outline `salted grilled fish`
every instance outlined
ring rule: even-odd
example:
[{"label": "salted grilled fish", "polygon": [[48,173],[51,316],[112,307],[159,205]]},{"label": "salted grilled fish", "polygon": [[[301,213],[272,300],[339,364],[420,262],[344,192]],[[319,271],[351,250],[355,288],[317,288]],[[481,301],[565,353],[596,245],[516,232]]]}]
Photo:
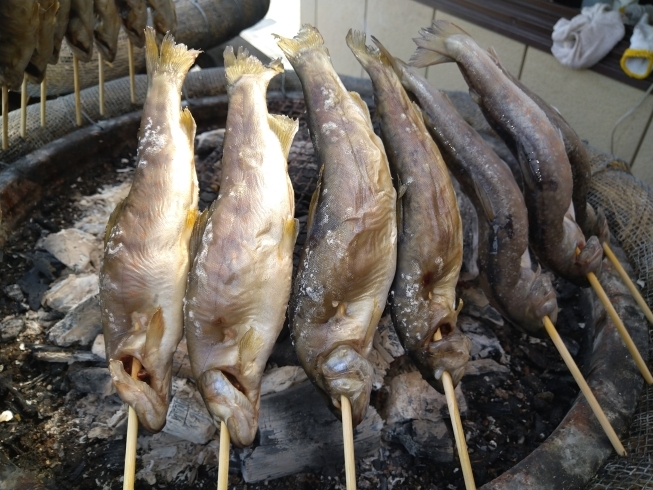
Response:
[{"label": "salted grilled fish", "polygon": [[[490,123],[515,151],[523,175],[525,199],[528,211],[530,243],[541,263],[556,274],[580,286],[588,287],[587,272],[599,272],[602,258],[602,248],[596,236],[586,240],[575,220],[572,202],[572,179],[571,170],[560,132],[552,126],[546,115],[534,101],[507,79],[485,50],[481,49],[470,36],[449,21],[436,20],[432,27],[420,31],[421,37],[414,40],[419,46],[410,63],[419,67],[455,60],[470,88],[470,93]],[[576,248],[582,251],[576,256]]]},{"label": "salted grilled fish", "polygon": [[115,0],[94,0],[94,9],[96,18],[94,31],[95,45],[105,61],[112,62],[117,54],[118,38],[121,22]]},{"label": "salted grilled fish", "polygon": [[71,0],[71,4],[68,24],[65,35],[67,41],[72,51],[81,62],[88,62],[92,58],[93,50],[93,31],[95,23],[95,19],[93,3],[91,0]]},{"label": "salted grilled fish", "polygon": [[321,35],[314,27],[305,24],[294,39],[278,38],[278,44],[296,71],[302,84],[310,132],[321,167],[319,182],[309,209],[307,236],[294,285],[289,311],[291,329],[298,357],[309,377],[330,399],[332,408],[340,415],[341,396],[347,397],[351,403],[353,423],[358,425],[366,413],[371,390],[373,369],[367,358],[371,351],[373,336],[384,307],[396,267],[396,194],[393,187],[387,159],[381,140],[374,134],[368,109],[358,94],[346,90],[333,68]]},{"label": "salted grilled fish", "polygon": [[134,46],[139,47],[143,47],[145,43],[144,30],[147,24],[147,7],[146,0],[115,0],[123,25],[128,36]]},{"label": "salted grilled fish", "polygon": [[155,29],[160,37],[168,32],[175,33],[177,26],[177,18],[174,0],[146,0],[152,11],[152,18]]},{"label": "salted grilled fish", "polygon": [[41,83],[45,76],[48,62],[52,55],[54,44],[54,36],[56,24],[56,14],[59,8],[59,4],[58,0],[39,0],[39,27],[37,35],[37,42],[33,53],[25,71],[31,81],[35,83]]},{"label": "salted grilled fish", "polygon": [[[462,376],[469,357],[471,343],[456,326],[458,313],[455,308],[455,289],[462,264],[463,250],[462,222],[455,193],[445,164],[436,145],[426,129],[421,113],[410,100],[393,69],[390,55],[376,39],[372,38],[379,50],[366,46],[364,33],[350,30],[346,38],[347,44],[372,80],[383,139],[390,163],[401,184],[399,194],[397,267],[390,293],[390,301],[393,320],[403,345],[416,362],[424,378],[441,391],[441,374],[448,370],[456,385]],[[443,338],[435,342],[434,335],[439,329]]]},{"label": "salted grilled fish", "polygon": [[506,76],[542,109],[553,126],[560,130],[571,167],[573,184],[572,197],[576,221],[587,238],[596,235],[601,243],[609,241],[609,231],[606,218],[602,211],[596,211],[587,201],[587,195],[589,191],[591,179],[591,167],[589,154],[585,145],[575,131],[557,110],[523,84],[507,70],[503,67],[495,50],[491,47],[488,52],[493,60]]},{"label": "salted grilled fish", "polygon": [[532,335],[542,333],[542,317],[547,314],[555,323],[557,316],[556,294],[549,276],[541,274],[540,267],[533,271],[528,249],[528,216],[523,196],[507,164],[499,158],[489,145],[461,116],[447,96],[432,86],[414,70],[397,60],[394,66],[404,85],[417,99],[424,112],[428,128],[441,150],[446,164],[476,208],[479,221],[479,244],[478,249],[479,283],[493,307],[514,325]]},{"label": "salted grilled fish", "polygon": [[55,27],[53,35],[53,50],[48,62],[50,64],[56,64],[58,61],[62,42],[67,28],[70,12],[71,0],[59,0],[59,6],[55,18]]},{"label": "salted grilled fish", "polygon": [[[169,35],[164,39],[159,56],[154,29],[148,29],[146,51],[148,89],[139,133],[138,164],[129,196],[116,207],[109,220],[105,237],[104,259],[100,274],[100,301],[107,356],[113,382],[121,398],[135,409],[140,421],[147,430],[157,432],[164,427],[170,396],[173,354],[183,334],[183,318],[182,305],[189,266],[189,245],[191,232],[197,216],[198,189],[193,150],[195,124],[189,110],[181,110],[181,87],[187,73],[199,52],[177,43]],[[143,364],[136,381],[130,376],[133,357]]]},{"label": "salted grilled fish", "polygon": [[0,5],[0,85],[5,85],[11,90],[19,90],[24,77],[24,71],[31,58],[36,46],[39,23],[39,4],[37,0],[1,0]]},{"label": "salted grilled fish", "polygon": [[233,443],[240,447],[251,445],[257,432],[262,374],[284,322],[291,286],[293,250],[299,224],[294,218],[294,194],[287,170],[287,160],[291,144],[298,127],[298,122],[284,116],[267,114],[266,93],[269,81],[284,69],[281,60],[275,60],[267,67],[241,47],[236,57],[230,46],[224,53],[229,102],[223,151],[221,183],[219,197],[198,223],[193,240],[197,245],[188,281],[185,311],[185,326],[191,365],[198,388],[215,423],[226,422]]}]

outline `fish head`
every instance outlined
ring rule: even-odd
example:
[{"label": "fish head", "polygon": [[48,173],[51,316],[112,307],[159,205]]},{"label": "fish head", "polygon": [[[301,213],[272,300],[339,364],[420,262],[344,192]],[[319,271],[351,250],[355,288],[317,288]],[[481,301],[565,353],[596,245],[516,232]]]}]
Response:
[{"label": "fish head", "polygon": [[[470,356],[471,342],[456,326],[458,312],[448,308],[439,308],[440,315],[434,315],[429,333],[424,339],[419,348],[414,351],[413,355],[424,378],[437,390],[444,394],[442,382],[442,374],[446,371],[451,375],[454,385],[458,383],[464,374],[465,368]],[[438,340],[433,339],[438,329],[443,337]]]},{"label": "fish head", "polygon": [[555,323],[557,319],[558,310],[556,293],[549,275],[541,273],[541,269],[538,265],[537,271],[533,271],[529,268],[522,268],[520,281],[515,289],[519,290],[528,291],[527,295],[521,302],[524,306],[524,313],[517,326],[526,333],[533,336],[539,337],[543,336],[545,332],[543,328],[542,319],[546,315]]},{"label": "fish head", "polygon": [[165,425],[170,396],[172,372],[169,368],[162,379],[157,381],[157,387],[149,386],[153,380],[134,378],[127,373],[124,363],[127,359],[118,360],[110,358],[109,368],[112,380],[121,399],[135,410],[139,420],[145,429],[153,433],[161,431]]},{"label": "fish head", "polygon": [[586,205],[586,218],[584,226],[582,228],[586,236],[595,235],[601,244],[606,243],[610,244],[610,233],[606,217],[602,209],[594,209],[588,202]]},{"label": "fish head", "polygon": [[584,245],[583,248],[579,242],[577,249],[578,248],[582,249],[576,257],[574,265],[580,275],[585,276],[592,271],[595,275],[599,275],[601,268],[603,256],[603,249],[601,244],[596,236],[591,236]]},{"label": "fish head", "polygon": [[358,425],[364,418],[369,402],[372,385],[373,369],[369,361],[351,346],[342,344],[333,349],[326,357],[318,360],[318,371],[319,375],[318,384],[329,396],[334,413],[341,419],[341,396],[347,397],[351,403],[353,427]]},{"label": "fish head", "polygon": [[255,407],[240,389],[240,384],[235,377],[218,369],[211,369],[204,372],[197,381],[197,386],[205,402],[207,408],[216,426],[220,426],[223,420],[228,428],[231,442],[238,447],[247,447],[253,443],[258,429],[258,407],[260,398],[257,393],[257,402]]}]

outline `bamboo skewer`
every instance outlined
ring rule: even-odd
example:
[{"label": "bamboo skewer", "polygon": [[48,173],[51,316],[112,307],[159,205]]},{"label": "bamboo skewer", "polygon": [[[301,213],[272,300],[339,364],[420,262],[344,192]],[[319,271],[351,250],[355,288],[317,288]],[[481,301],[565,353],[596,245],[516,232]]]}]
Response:
[{"label": "bamboo skewer", "polygon": [[[135,474],[138,425],[138,418],[134,409],[130,405],[128,415],[128,422],[126,446],[124,473],[124,479],[123,490],[133,490],[134,486]],[[141,367],[140,361],[136,358],[132,358],[131,378],[137,379],[138,373]]]},{"label": "bamboo skewer", "polygon": [[131,103],[134,104],[136,103],[135,85],[135,74],[134,61],[133,46],[132,41],[128,38],[128,57],[129,69],[130,91]]},{"label": "bamboo skewer", "polygon": [[625,284],[644,313],[649,322],[653,324],[653,313],[637,288],[611,249],[608,243],[606,241],[602,244],[605,254],[618,272],[622,280]]},{"label": "bamboo skewer", "polygon": [[102,54],[98,52],[98,76],[99,112],[101,116],[105,116],[105,109],[104,76],[104,64]]},{"label": "bamboo skewer", "polygon": [[353,426],[351,408],[351,404],[348,398],[341,394],[341,406],[343,431],[344,453],[345,463],[346,485],[346,490],[356,490],[357,485],[356,480],[354,446]]},{"label": "bamboo skewer", "polygon": [[73,65],[75,104],[76,123],[78,127],[82,125],[81,112],[80,84],[79,77],[79,62],[77,56],[73,53]]},{"label": "bamboo skewer", "polygon": [[2,85],[2,149],[7,151],[8,147],[8,88],[6,85]]},{"label": "bamboo skewer", "polygon": [[594,413],[617,453],[621,456],[626,456],[627,454],[623,446],[583,376],[558,333],[553,324],[548,316],[543,316],[543,323],[546,330],[585,397]]},{"label": "bamboo skewer", "polygon": [[[451,419],[454,436],[465,483],[466,490],[476,490],[476,487],[465,439],[465,435],[458,407],[451,375],[445,371],[442,376],[442,380],[448,407]],[[434,335],[434,341],[442,340],[442,336],[439,328]]]},{"label": "bamboo skewer", "polygon": [[230,443],[230,437],[228,428],[224,421],[221,421],[219,450],[218,469],[218,479],[217,490],[227,490],[228,484],[229,463]]},{"label": "bamboo skewer", "polygon": [[47,91],[47,79],[48,78],[44,77],[40,85],[40,112],[41,126],[44,127],[46,126],[46,113]]},{"label": "bamboo skewer", "polygon": [[[587,277],[597,296],[616,327],[620,335],[647,384],[653,384],[653,378],[646,364],[633,341],[625,326],[617,313],[604,290],[593,272],[588,272]],[[580,249],[576,249],[576,254],[580,253]]]},{"label": "bamboo skewer", "polygon": [[20,136],[25,139],[26,136],[26,122],[27,100],[27,77],[24,75],[22,84],[21,91],[20,128]]}]

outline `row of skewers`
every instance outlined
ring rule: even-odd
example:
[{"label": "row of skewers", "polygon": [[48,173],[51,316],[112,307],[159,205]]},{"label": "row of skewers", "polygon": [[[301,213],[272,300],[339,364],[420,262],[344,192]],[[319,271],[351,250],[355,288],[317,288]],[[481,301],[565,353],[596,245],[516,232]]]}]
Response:
[{"label": "row of skewers", "polygon": [[[221,427],[218,489],[227,487],[229,441],[241,447],[252,444],[257,432],[261,377],[287,312],[299,361],[343,424],[347,489],[355,488],[353,429],[365,416],[371,392],[372,366],[368,360],[374,332],[388,298],[399,338],[428,382],[447,395],[467,488],[475,488],[453,391],[469,359],[470,341],[457,329],[456,285],[462,262],[462,223],[449,173],[457,178],[477,209],[479,220],[479,282],[491,304],[516,327],[532,335],[550,334],[619,455],[626,452],[553,326],[558,311],[555,290],[539,264],[579,286],[600,286],[596,280],[609,235],[604,217],[586,202],[590,166],[581,141],[559,115],[504,71],[495,53],[482,50],[454,24],[438,20],[416,40],[419,47],[410,64],[421,66],[455,60],[487,118],[514,153],[520,166],[511,170],[460,116],[448,99],[406,64],[394,58],[376,38],[369,47],[364,34],[351,30],[345,41],[372,79],[382,136],[375,135],[368,109],[358,94],[347,91],[334,70],[318,30],[306,24],[294,39],[278,38],[278,43],[302,82],[310,133],[320,165],[320,178],[309,209],[307,236],[296,277],[292,280],[292,252],[298,229],[286,159],[299,123],[267,112],[266,93],[269,80],[284,69],[278,59],[265,66],[245,51],[227,48],[224,55],[229,100],[219,196],[209,209],[198,214],[198,188],[193,159],[194,121],[189,111],[180,109],[182,81],[198,53],[165,37],[158,51],[154,30],[145,30],[148,88],[139,135],[137,168],[130,194],[114,211],[107,226],[100,284],[102,319],[111,374],[119,395],[130,407],[124,488],[133,488],[136,418],[151,432],[162,430],[169,404],[173,353],[185,330],[194,378],[215,423]],[[648,383],[653,379],[624,327],[623,336]]]},{"label": "row of skewers", "polygon": [[100,114],[104,114],[104,62],[112,63],[117,55],[119,33],[121,24],[128,37],[129,59],[132,103],[135,103],[133,46],[143,47],[145,42],[144,31],[148,21],[148,5],[152,13],[152,21],[160,40],[167,32],[175,32],[177,23],[174,0],[3,0],[0,4],[0,84],[2,88],[2,150],[8,149],[8,90],[21,90],[21,120],[20,135],[26,137],[27,82],[41,85],[41,125],[46,126],[45,102],[47,97],[46,80],[47,64],[57,64],[64,36],[73,54],[73,69],[77,126],[82,125],[81,113],[78,63],[91,61],[94,45],[98,51],[99,93]]}]

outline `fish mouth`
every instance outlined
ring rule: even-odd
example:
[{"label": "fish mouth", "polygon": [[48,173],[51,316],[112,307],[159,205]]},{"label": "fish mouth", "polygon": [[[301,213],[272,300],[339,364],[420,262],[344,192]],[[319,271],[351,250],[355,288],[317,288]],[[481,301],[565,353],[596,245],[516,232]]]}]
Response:
[{"label": "fish mouth", "polygon": [[524,300],[526,306],[525,310],[524,317],[516,326],[529,335],[537,337],[542,337],[546,336],[543,326],[542,320],[544,316],[548,316],[554,324],[557,320],[558,310],[556,293],[549,276],[541,273],[539,265],[536,272],[527,271],[535,276],[533,280],[527,296]]},{"label": "fish mouth", "polygon": [[600,273],[603,255],[603,249],[597,237],[592,235],[587,241],[581,251],[576,257],[575,262],[575,266],[581,275],[585,276],[589,273],[592,272],[598,276]]},{"label": "fish mouth", "polygon": [[369,403],[372,385],[373,369],[369,361],[352,347],[344,344],[336,347],[319,363],[318,372],[322,375],[318,384],[324,389],[330,398],[334,413],[340,418],[342,417],[341,408],[341,397],[345,396],[351,402],[353,427],[357,425],[364,419]]},{"label": "fish mouth", "polygon": [[168,371],[162,384],[161,394],[157,393],[146,381],[132,378],[126,371],[122,360],[110,359],[109,368],[112,380],[121,399],[135,410],[140,422],[147,431],[154,433],[161,431],[165,425],[168,407],[171,381],[171,370]]},{"label": "fish mouth", "polygon": [[239,384],[234,377],[224,373],[218,369],[211,369],[204,372],[197,381],[197,385],[215,425],[219,427],[223,420],[228,428],[231,442],[241,448],[251,445],[255,438],[258,428],[258,421],[257,416],[258,408],[253,405],[243,392],[238,389]]}]

